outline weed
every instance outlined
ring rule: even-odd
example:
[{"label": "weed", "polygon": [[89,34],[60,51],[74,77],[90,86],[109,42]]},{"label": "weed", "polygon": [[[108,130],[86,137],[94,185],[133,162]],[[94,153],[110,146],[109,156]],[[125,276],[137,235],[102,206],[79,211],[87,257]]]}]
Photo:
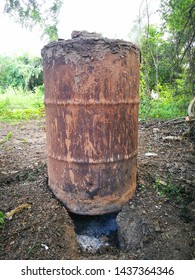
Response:
[{"label": "weed", "polygon": [[12,132],[8,132],[7,137],[8,141],[9,140],[11,139],[13,135]]},{"label": "weed", "polygon": [[142,184],[140,185],[139,186],[140,191],[145,192],[146,191],[146,187]]},{"label": "weed", "polygon": [[8,147],[4,150],[9,151],[13,149],[13,147]]},{"label": "weed", "polygon": [[159,196],[167,196],[168,198],[176,200],[177,203],[181,203],[183,199],[182,196],[183,192],[184,194],[184,188],[183,190],[182,186],[175,184],[169,176],[168,179],[166,183],[159,178],[156,179],[153,185],[154,190],[158,193]]},{"label": "weed", "polygon": [[3,229],[5,222],[5,214],[4,213],[0,211],[0,229]]},{"label": "weed", "polygon": [[35,251],[42,246],[41,245],[40,243],[35,243],[29,248],[28,253],[30,255],[34,253],[34,251]]},{"label": "weed", "polygon": [[8,141],[12,138],[13,134],[12,132],[8,132],[8,134],[1,139],[0,140],[0,144],[2,144]]}]

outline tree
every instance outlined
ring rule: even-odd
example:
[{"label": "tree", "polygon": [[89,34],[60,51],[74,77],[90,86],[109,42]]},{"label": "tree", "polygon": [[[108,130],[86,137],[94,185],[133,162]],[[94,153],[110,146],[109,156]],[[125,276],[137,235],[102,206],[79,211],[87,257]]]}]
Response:
[{"label": "tree", "polygon": [[143,33],[141,41],[142,59],[142,69],[143,77],[148,84],[149,94],[153,90],[158,91],[158,85],[171,84],[173,83],[175,76],[174,74],[171,74],[172,66],[171,54],[172,52],[172,44],[168,40],[164,39],[164,35],[160,28],[155,25],[150,25],[148,29],[147,25]]},{"label": "tree", "polygon": [[45,36],[51,41],[56,40],[58,37],[57,25],[59,12],[62,5],[63,0],[6,0],[2,0],[5,2],[4,7],[4,12],[8,14],[13,19],[18,22],[23,26],[31,29],[35,26],[39,26],[41,28],[43,36]]},{"label": "tree", "polygon": [[5,91],[8,87],[18,88],[19,87],[23,88],[25,90],[34,90],[34,88],[43,84],[43,80],[42,63],[41,58],[37,57],[31,57],[27,54],[24,54],[24,55],[13,57],[0,56],[0,93]]},{"label": "tree", "polygon": [[188,90],[190,90],[192,95],[194,94],[195,86],[195,79],[194,75],[195,69],[195,0],[161,0],[161,10],[162,16],[164,20],[164,29],[168,31],[171,35],[172,39],[172,43],[174,46],[172,56],[173,54],[173,61],[175,61],[174,65],[174,70],[175,72],[179,66],[179,68],[183,67],[186,74],[186,83],[190,86]]}]

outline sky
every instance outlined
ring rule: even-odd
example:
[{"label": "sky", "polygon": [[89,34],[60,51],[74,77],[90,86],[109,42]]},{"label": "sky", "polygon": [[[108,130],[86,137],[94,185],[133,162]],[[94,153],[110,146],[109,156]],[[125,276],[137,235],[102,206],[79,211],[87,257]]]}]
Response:
[{"label": "sky", "polygon": [[[142,8],[146,0],[64,0],[59,17],[59,22],[58,27],[59,33],[59,37],[63,39],[67,39],[71,38],[71,32],[74,30],[86,30],[90,32],[97,32],[108,38],[114,38],[123,39],[129,41],[130,39],[129,34],[134,24],[134,21],[139,14],[139,7],[142,2]],[[0,55],[4,54],[8,55],[17,54],[25,52],[29,52],[30,54],[40,56],[40,52],[45,43],[46,42],[40,40],[40,32],[37,30],[30,31],[21,27],[19,24],[13,22],[8,15],[4,15],[2,12],[3,9],[1,1],[0,6],[0,36],[1,40],[0,45]],[[151,13],[157,9],[159,0],[150,0]],[[157,16],[153,14],[153,21],[158,20]]]}]

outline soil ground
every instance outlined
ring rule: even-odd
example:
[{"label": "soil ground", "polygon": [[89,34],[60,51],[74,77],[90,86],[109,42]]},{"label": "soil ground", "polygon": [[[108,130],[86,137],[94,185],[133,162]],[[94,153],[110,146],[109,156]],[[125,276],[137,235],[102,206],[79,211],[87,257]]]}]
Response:
[{"label": "soil ground", "polygon": [[0,211],[6,213],[23,204],[30,204],[29,209],[25,208],[14,214],[11,220],[6,219],[4,227],[0,231],[0,259],[106,259],[194,259],[195,249],[194,245],[195,237],[194,213],[195,209],[194,195],[195,179],[195,146],[194,139],[182,136],[187,130],[187,126],[183,123],[178,124],[157,122],[139,123],[138,185],[135,195],[122,209],[119,215],[121,221],[127,220],[134,215],[146,223],[145,233],[137,249],[128,247],[128,242],[118,247],[113,245],[99,250],[95,253],[83,252],[77,242],[74,226],[71,216],[60,201],[55,197],[48,187],[47,182],[45,120],[37,120],[16,124],[0,124]]}]

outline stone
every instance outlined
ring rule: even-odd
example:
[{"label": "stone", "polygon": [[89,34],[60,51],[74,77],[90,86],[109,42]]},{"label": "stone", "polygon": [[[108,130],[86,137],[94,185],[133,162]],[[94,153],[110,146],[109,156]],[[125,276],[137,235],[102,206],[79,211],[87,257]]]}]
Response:
[{"label": "stone", "polygon": [[128,250],[136,250],[141,247],[142,247],[143,243],[142,232],[142,226],[141,221],[134,221],[136,220],[129,221],[127,224],[123,219],[122,224],[120,220],[120,222],[118,226],[118,236],[119,242],[121,249]]},{"label": "stone", "polygon": [[143,243],[150,242],[154,237],[154,229],[152,225],[146,217],[135,207],[135,208],[130,210],[123,208],[126,210],[122,210],[118,215],[116,221],[117,221],[118,229],[118,236],[119,244],[120,248],[126,251],[135,251],[143,247]]}]

